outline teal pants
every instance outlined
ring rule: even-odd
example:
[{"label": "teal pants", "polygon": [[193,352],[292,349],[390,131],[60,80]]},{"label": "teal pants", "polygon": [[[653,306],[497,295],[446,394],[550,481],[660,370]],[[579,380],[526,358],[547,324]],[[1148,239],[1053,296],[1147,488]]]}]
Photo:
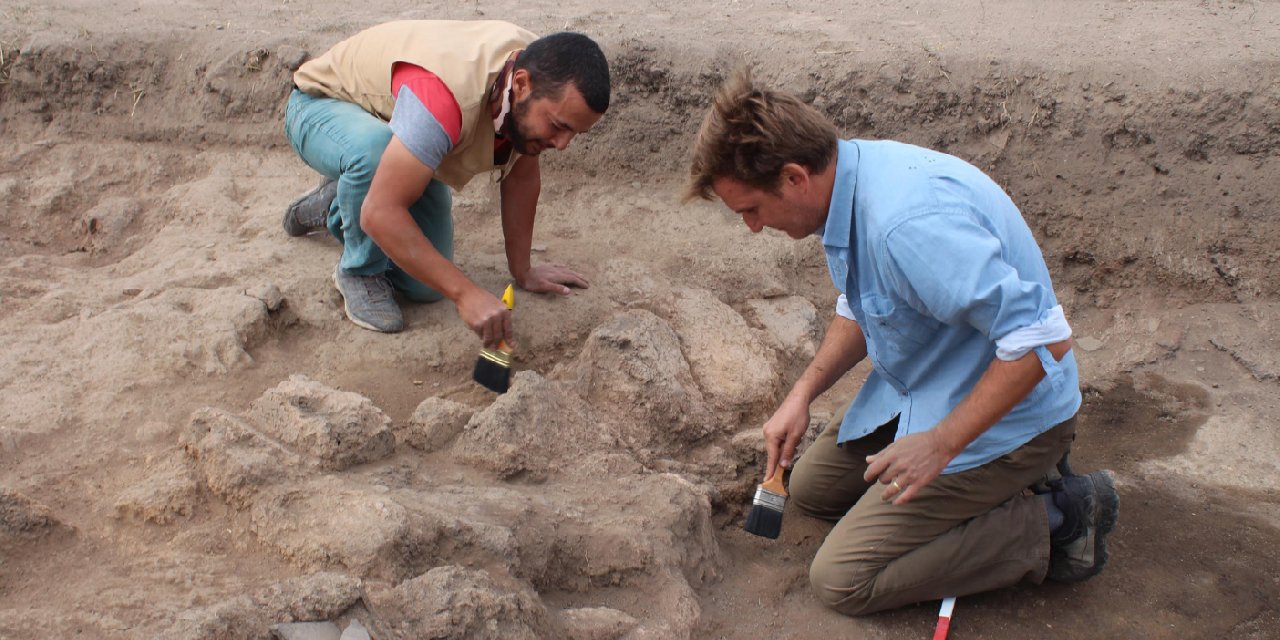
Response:
[{"label": "teal pants", "polygon": [[[337,194],[328,215],[327,228],[344,245],[339,267],[345,272],[355,275],[373,275],[386,273],[394,287],[411,301],[432,302],[444,298],[439,292],[414,279],[391,261],[360,226],[360,211],[378,165],[392,134],[387,124],[355,104],[335,99],[311,96],[295,89],[288,100],[285,121],[286,134],[295,151],[315,171],[337,181]],[[452,201],[448,186],[433,178],[422,195],[408,210],[424,235],[446,259],[453,261],[453,238]]]}]

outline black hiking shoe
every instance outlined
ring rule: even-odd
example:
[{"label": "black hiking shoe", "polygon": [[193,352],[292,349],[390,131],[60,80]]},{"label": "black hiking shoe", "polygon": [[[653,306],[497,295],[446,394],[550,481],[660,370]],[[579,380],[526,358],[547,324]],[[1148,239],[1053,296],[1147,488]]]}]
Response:
[{"label": "black hiking shoe", "polygon": [[293,201],[287,208],[282,221],[283,228],[288,235],[294,237],[302,236],[325,226],[332,202],[336,196],[337,186],[336,181],[326,178],[321,184]]},{"label": "black hiking shoe", "polygon": [[1068,475],[1050,482],[1054,504],[1064,513],[1063,524],[1050,537],[1051,549],[1048,579],[1061,582],[1080,582],[1100,573],[1109,558],[1105,540],[1115,526],[1118,516],[1119,498],[1110,472],[1103,470],[1084,475]]}]

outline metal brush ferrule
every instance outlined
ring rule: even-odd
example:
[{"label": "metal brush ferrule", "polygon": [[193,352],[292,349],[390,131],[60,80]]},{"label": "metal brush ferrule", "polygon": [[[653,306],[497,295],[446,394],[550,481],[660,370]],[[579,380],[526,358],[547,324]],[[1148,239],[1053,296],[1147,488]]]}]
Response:
[{"label": "metal brush ferrule", "polygon": [[778,511],[783,511],[786,500],[786,496],[781,495],[767,490],[762,487],[757,487],[753,501],[753,505],[760,505]]},{"label": "metal brush ferrule", "polygon": [[509,368],[512,360],[512,354],[508,352],[498,349],[490,349],[486,348],[481,350],[480,355],[483,358],[505,368]]}]

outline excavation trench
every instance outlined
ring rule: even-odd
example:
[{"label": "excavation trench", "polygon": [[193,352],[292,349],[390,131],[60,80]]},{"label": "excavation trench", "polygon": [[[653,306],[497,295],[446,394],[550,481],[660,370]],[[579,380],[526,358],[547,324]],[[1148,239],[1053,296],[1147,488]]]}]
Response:
[{"label": "excavation trench", "polygon": [[[57,638],[82,629],[101,637],[257,637],[268,622],[360,614],[394,633],[537,638],[568,629],[582,637],[740,637],[752,629],[919,634],[934,614],[924,605],[854,623],[822,609],[809,594],[804,574],[827,526],[789,514],[780,542],[759,541],[739,531],[743,509],[761,470],[759,426],[811,355],[832,312],[833,293],[817,241],[751,235],[715,204],[677,204],[687,150],[711,89],[730,70],[719,56],[630,39],[608,43],[615,83],[613,108],[570,152],[546,158],[535,258],[579,266],[592,286],[562,300],[522,294],[517,302],[518,370],[512,392],[497,398],[467,381],[478,346],[447,304],[406,306],[409,331],[388,337],[350,327],[328,279],[340,247],[325,235],[290,240],[278,229],[281,207],[315,179],[284,143],[280,122],[290,70],[322,42],[200,32],[191,38],[92,36],[88,43],[45,35],[0,45],[0,127],[12,150],[0,159],[0,278],[5,300],[0,322],[11,339],[0,380],[18,401],[5,407],[0,456],[6,510],[33,525],[4,529],[0,632]],[[1036,235],[1080,339],[1087,387],[1075,464],[1120,474],[1125,504],[1114,578],[1095,588],[1019,588],[976,597],[963,606],[970,630],[987,637],[1032,637],[1050,620],[1056,633],[1113,636],[1263,634],[1273,623],[1280,565],[1251,551],[1278,546],[1276,489],[1204,486],[1204,470],[1159,465],[1217,451],[1204,441],[1228,394],[1193,377],[1207,365],[1251,389],[1273,389],[1275,363],[1244,349],[1276,296],[1276,90],[1124,84],[1091,67],[1056,73],[1027,62],[921,56],[875,65],[826,61],[800,72],[760,55],[759,73],[816,105],[849,137],[900,139],[953,153],[979,166],[1007,188]],[[495,185],[479,180],[455,198],[459,266],[496,292],[507,282]],[[815,405],[815,423],[829,416],[857,389],[860,369]],[[1123,594],[1160,616],[1139,620],[1114,602]],[[1230,335],[1193,314],[1241,317]],[[98,617],[68,613],[89,600]],[[1101,614],[1046,615],[1054,607]]]}]

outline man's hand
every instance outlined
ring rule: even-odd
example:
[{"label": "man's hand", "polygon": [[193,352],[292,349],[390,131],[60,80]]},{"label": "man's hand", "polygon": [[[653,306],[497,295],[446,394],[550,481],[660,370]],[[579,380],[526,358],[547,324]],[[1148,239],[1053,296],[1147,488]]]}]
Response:
[{"label": "man's hand", "polygon": [[585,289],[590,285],[584,276],[565,266],[557,264],[541,264],[530,267],[518,283],[521,288],[527,291],[538,293],[556,293],[567,296],[571,291],[570,286]]},{"label": "man's hand", "polygon": [[[1046,374],[1036,353],[1028,353],[1015,361],[993,359],[973,390],[932,430],[903,437],[876,454],[867,457],[868,468],[863,477],[869,482],[875,479],[888,486],[882,496],[898,505],[906,503],[941,473],[948,463],[1028,395]],[[1060,361],[1073,346],[1070,338],[1046,346],[1053,359]]]},{"label": "man's hand", "polygon": [[773,478],[775,473],[791,466],[797,446],[809,427],[810,416],[808,403],[796,396],[789,395],[764,425],[763,430],[767,454],[766,480]]},{"label": "man's hand", "polygon": [[486,348],[496,348],[502,340],[509,345],[514,347],[512,313],[496,296],[478,287],[473,287],[457,299],[456,304],[459,313],[465,324],[481,338]]},{"label": "man's hand", "polygon": [[943,442],[936,429],[907,435],[894,442],[878,453],[867,457],[868,466],[863,479],[869,482],[878,479],[883,484],[889,485],[881,496],[886,501],[892,500],[895,505],[905,504],[938,476],[959,451],[952,451]]}]

